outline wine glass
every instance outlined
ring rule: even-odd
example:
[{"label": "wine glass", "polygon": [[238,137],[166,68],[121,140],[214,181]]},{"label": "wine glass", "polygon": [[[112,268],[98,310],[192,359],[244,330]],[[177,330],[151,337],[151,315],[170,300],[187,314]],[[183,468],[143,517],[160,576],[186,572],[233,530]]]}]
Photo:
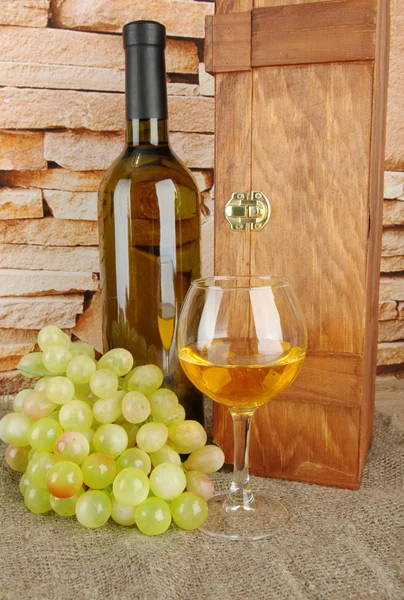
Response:
[{"label": "wine glass", "polygon": [[307,347],[307,333],[304,316],[288,279],[272,277],[229,277],[217,276],[193,281],[185,299],[179,319],[177,341],[179,357],[183,369],[190,380],[196,387],[213,400],[228,407],[233,420],[234,438],[234,469],[232,483],[229,492],[215,495],[209,502],[209,517],[200,530],[210,535],[233,539],[265,539],[273,530],[289,521],[289,511],[283,504],[265,495],[253,494],[249,483],[248,462],[249,434],[252,416],[259,406],[270,401],[293,382],[303,365]]}]

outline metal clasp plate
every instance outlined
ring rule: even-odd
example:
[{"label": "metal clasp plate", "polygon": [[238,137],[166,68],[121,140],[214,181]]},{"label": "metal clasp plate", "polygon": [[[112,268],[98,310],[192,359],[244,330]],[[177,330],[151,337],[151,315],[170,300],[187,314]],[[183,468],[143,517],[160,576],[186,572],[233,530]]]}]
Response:
[{"label": "metal clasp plate", "polygon": [[266,224],[270,218],[271,210],[269,201],[265,195],[259,191],[252,191],[250,200],[247,192],[234,192],[225,207],[225,215],[232,231],[246,231],[249,225],[252,231],[260,231]]}]

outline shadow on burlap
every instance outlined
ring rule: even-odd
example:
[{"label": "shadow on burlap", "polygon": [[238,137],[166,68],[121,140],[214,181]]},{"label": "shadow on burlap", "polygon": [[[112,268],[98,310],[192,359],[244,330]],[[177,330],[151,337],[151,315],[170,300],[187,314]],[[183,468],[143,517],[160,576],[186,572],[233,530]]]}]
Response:
[{"label": "shadow on burlap", "polygon": [[158,538],[146,538],[134,528],[124,528],[111,523],[98,530],[85,530],[72,518],[64,519],[53,514],[34,516],[26,510],[18,490],[19,476],[2,463],[0,488],[1,518],[0,600],[286,600],[404,600],[404,436],[393,419],[377,415],[374,442],[367,464],[361,489],[355,492],[289,482],[252,478],[255,488],[269,493],[287,504],[293,513],[292,521],[269,540],[248,543],[219,541],[197,532],[184,532],[174,528]]}]

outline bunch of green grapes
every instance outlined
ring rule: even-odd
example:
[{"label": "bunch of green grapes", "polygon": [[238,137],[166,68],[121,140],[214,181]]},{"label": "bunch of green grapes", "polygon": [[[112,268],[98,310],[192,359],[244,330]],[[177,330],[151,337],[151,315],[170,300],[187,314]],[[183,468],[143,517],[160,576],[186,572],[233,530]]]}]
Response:
[{"label": "bunch of green grapes", "polygon": [[[8,444],[4,457],[10,468],[21,473],[20,490],[27,508],[33,513],[42,514],[52,510],[62,516],[75,516],[84,527],[95,528],[104,525],[111,517],[116,523],[126,526],[136,525],[145,535],[158,535],[166,531],[173,520],[181,529],[192,530],[200,527],[208,516],[208,500],[214,495],[214,484],[209,475],[222,467],[225,458],[221,449],[213,445],[206,445],[207,435],[201,424],[185,418],[185,412],[174,392],[161,387],[164,373],[155,365],[133,366],[133,356],[126,349],[112,349],[96,361],[94,349],[88,344],[72,341],[56,326],[46,326],[38,333],[39,352],[30,353],[21,359],[18,368],[27,378],[42,375],[33,388],[20,391],[14,399],[13,411],[0,420],[0,438]],[[184,453],[188,457],[182,462]]]}]

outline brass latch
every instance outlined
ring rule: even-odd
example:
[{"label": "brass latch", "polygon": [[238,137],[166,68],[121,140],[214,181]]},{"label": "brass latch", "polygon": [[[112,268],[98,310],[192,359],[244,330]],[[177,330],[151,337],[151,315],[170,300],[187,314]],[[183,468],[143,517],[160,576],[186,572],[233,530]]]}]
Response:
[{"label": "brass latch", "polygon": [[250,200],[247,192],[234,192],[225,207],[225,215],[227,220],[230,224],[231,230],[236,231],[246,231],[249,224],[252,231],[260,231],[266,224],[270,218],[271,210],[269,201],[263,193],[259,191],[252,191]]}]

